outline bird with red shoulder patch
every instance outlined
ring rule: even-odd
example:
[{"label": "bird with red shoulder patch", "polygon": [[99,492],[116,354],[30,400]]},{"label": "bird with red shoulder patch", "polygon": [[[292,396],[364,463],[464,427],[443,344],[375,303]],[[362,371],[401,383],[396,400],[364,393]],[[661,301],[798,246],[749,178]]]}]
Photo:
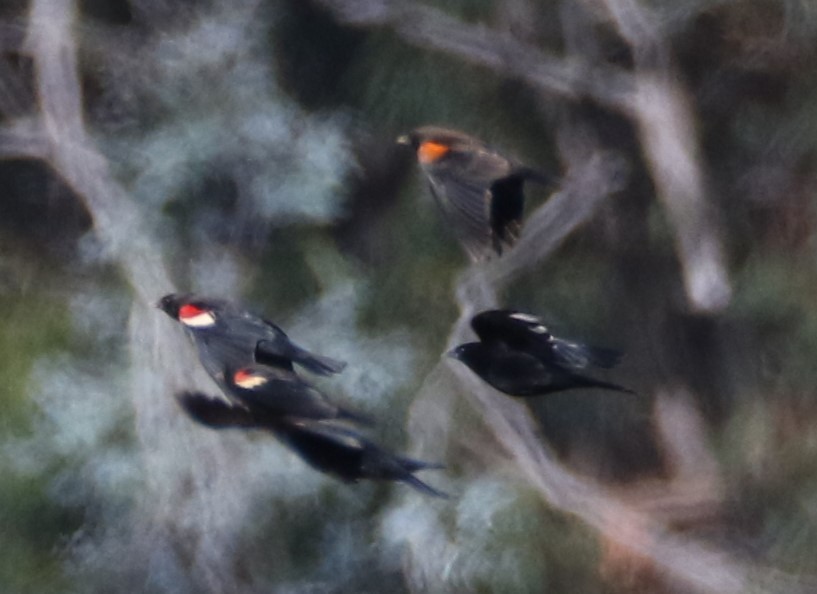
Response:
[{"label": "bird with red shoulder patch", "polygon": [[293,342],[279,326],[240,307],[230,301],[187,293],[164,295],[156,306],[182,325],[197,348],[200,361],[214,380],[224,388],[224,371],[226,367],[234,369],[244,366],[258,363],[291,371],[296,364],[317,375],[328,375],[338,373],[344,369],[346,363],[313,353]]},{"label": "bird with red shoulder patch", "polygon": [[421,168],[428,180],[431,193],[472,261],[481,261],[495,254],[500,255],[515,243],[521,232],[524,209],[523,185],[527,179],[550,185],[551,177],[516,162],[478,139],[459,131],[436,126],[422,126],[397,139],[398,143],[412,146]]}]

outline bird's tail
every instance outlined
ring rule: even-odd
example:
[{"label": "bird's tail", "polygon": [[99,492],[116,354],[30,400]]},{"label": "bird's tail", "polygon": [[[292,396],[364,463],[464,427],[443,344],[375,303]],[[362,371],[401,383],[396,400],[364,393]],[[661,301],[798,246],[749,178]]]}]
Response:
[{"label": "bird's tail", "polygon": [[423,470],[440,470],[445,469],[445,465],[440,463],[436,463],[419,460],[411,458],[400,457],[399,460],[401,466],[406,470],[411,473]]},{"label": "bird's tail", "polygon": [[569,365],[576,368],[583,368],[590,365],[607,369],[614,367],[620,362],[622,355],[619,351],[612,349],[602,347],[590,346],[579,343],[558,339],[554,339],[550,345],[556,355]]},{"label": "bird's tail", "polygon": [[414,488],[418,491],[427,495],[443,499],[448,499],[451,497],[446,493],[436,489],[427,484],[411,474],[408,474],[401,480]]},{"label": "bird's tail", "polygon": [[580,383],[587,387],[592,387],[610,390],[637,396],[639,394],[633,390],[615,383],[600,380],[585,378],[586,379]]},{"label": "bird's tail", "polygon": [[375,424],[373,418],[366,414],[351,410],[344,407],[338,407],[338,411],[337,418],[347,420],[366,426],[374,426]]},{"label": "bird's tail", "polygon": [[301,351],[300,356],[296,362],[311,372],[320,375],[330,375],[339,373],[344,370],[346,366],[346,362],[341,361],[328,357],[311,353],[307,351]]}]

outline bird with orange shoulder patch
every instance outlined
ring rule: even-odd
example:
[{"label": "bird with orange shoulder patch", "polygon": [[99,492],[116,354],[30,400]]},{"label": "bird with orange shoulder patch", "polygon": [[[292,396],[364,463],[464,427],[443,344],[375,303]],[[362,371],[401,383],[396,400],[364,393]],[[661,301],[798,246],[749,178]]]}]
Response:
[{"label": "bird with orange shoulder patch", "polygon": [[549,185],[553,182],[549,176],[518,163],[478,139],[459,131],[436,126],[422,126],[397,139],[397,143],[409,145],[414,149],[421,168],[428,180],[431,193],[472,261],[483,261],[495,254],[500,255],[515,243],[521,233],[524,210],[523,182],[530,180]]}]

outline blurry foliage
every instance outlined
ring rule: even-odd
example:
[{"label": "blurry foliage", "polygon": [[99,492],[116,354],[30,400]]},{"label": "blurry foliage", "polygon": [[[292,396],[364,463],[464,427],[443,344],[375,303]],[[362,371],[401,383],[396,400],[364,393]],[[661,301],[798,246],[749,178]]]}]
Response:
[{"label": "blurry foliage", "polygon": [[[722,219],[736,295],[728,310],[708,320],[685,312],[671,230],[644,169],[636,135],[626,120],[597,107],[556,101],[487,69],[406,42],[389,29],[341,27],[327,11],[308,1],[174,3],[161,0],[84,0],[78,33],[87,125],[113,170],[150,222],[181,287],[243,297],[305,344],[351,363],[344,375],[321,386],[379,418],[373,434],[397,451],[409,443],[405,422],[413,397],[438,361],[457,311],[450,290],[466,259],[447,232],[407,154],[391,146],[396,134],[431,121],[465,129],[544,169],[558,170],[556,138],[570,122],[589,122],[608,147],[628,155],[632,182],[550,260],[516,280],[504,296],[504,305],[541,313],[559,334],[629,352],[616,377],[645,395],[678,380],[694,388],[728,487],[722,532],[752,555],[792,572],[814,573],[817,436],[817,265],[814,236],[817,141],[817,12],[805,1],[654,2],[694,103],[709,193]],[[82,256],[94,230],[81,204],[43,163],[20,159],[0,162],[0,267],[0,474],[0,583],[4,592],[100,591],[125,574],[144,591],[174,591],[185,564],[130,566],[109,546],[139,522],[137,499],[145,485],[124,390],[128,289],[114,271]],[[402,559],[382,543],[381,524],[409,532],[413,518],[392,517],[394,500],[410,496],[402,486],[343,486],[310,470],[268,436],[243,437],[223,436],[227,447],[253,447],[252,503],[229,553],[239,560],[235,572],[252,590],[393,592],[404,590]],[[549,509],[513,476],[485,471],[457,450],[447,460],[456,498],[441,513],[455,554],[443,582],[450,592],[604,592],[596,534]],[[533,404],[546,443],[578,470],[621,483],[664,472],[662,454],[654,448],[647,401],[590,392],[559,395]],[[459,0],[433,3],[447,14],[472,23],[492,23],[503,3]],[[452,429],[487,429],[458,401]],[[559,5],[531,3],[533,17],[556,27]],[[26,2],[2,3],[0,18],[22,24]],[[546,193],[533,189],[531,205],[540,204]],[[562,52],[561,38],[540,41]]]}]

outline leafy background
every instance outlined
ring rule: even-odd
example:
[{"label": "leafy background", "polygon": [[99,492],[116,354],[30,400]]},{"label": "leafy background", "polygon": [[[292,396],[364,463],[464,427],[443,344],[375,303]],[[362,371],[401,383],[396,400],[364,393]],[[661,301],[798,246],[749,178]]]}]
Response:
[{"label": "leafy background", "polygon": [[[0,475],[0,582],[3,592],[516,592],[813,592],[815,560],[817,327],[814,229],[817,8],[791,0],[647,2],[633,0],[389,2],[385,0],[8,0],[0,5]],[[237,298],[280,323],[302,344],[350,363],[343,375],[319,382],[328,393],[377,417],[376,438],[392,449],[447,463],[448,470],[423,477],[454,495],[450,501],[428,500],[401,485],[344,485],[313,471],[269,436],[207,431],[182,416],[171,395],[182,388],[216,389],[203,375],[179,328],[152,306],[158,297],[178,288]],[[397,135],[425,122],[461,128],[565,180],[554,194],[530,188],[527,231],[518,249],[489,265],[471,266],[441,221],[410,156],[393,144]],[[440,354],[466,337],[469,314],[497,303],[541,314],[559,334],[622,349],[626,362],[606,377],[636,388],[642,399],[579,390],[521,404],[492,392]]]}]

